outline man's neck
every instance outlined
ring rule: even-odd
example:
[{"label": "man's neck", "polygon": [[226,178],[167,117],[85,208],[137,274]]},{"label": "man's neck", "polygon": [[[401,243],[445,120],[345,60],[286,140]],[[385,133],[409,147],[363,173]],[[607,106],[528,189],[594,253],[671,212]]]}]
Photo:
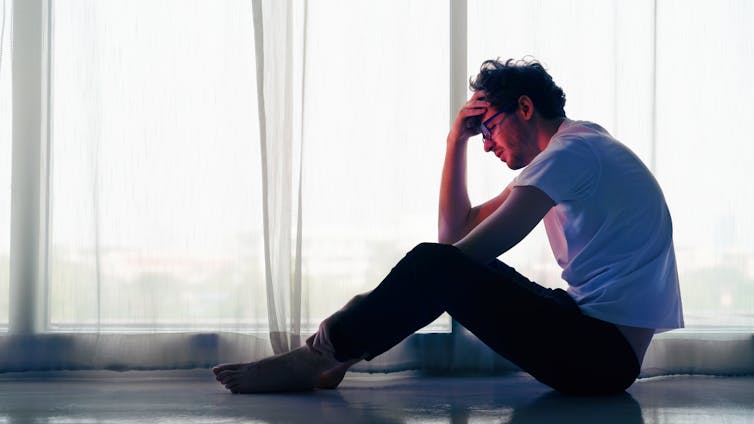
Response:
[{"label": "man's neck", "polygon": [[563,123],[570,121],[565,117],[560,117],[552,119],[542,121],[538,133],[538,145],[540,150],[544,150],[549,144],[552,138],[557,132],[560,128]]}]

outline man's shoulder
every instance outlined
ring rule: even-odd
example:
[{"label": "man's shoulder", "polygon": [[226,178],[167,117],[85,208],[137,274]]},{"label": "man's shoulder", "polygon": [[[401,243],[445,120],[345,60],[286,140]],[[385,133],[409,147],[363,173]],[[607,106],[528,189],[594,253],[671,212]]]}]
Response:
[{"label": "man's shoulder", "polygon": [[587,142],[588,141],[613,139],[610,133],[601,126],[595,123],[587,121],[569,121],[568,123],[563,125],[553,136],[552,141],[559,142],[563,144],[575,143],[575,144]]},{"label": "man's shoulder", "polygon": [[558,154],[566,151],[576,155],[589,156],[595,158],[602,156],[601,152],[606,149],[609,150],[620,144],[610,133],[601,126],[595,123],[587,121],[571,121],[565,126],[560,128],[553,137],[548,147],[550,154]]},{"label": "man's shoulder", "polygon": [[571,120],[569,119],[563,123],[556,133],[556,136],[562,133],[564,135],[574,134],[595,135],[606,136],[610,137],[610,133],[605,128],[598,124],[590,121],[580,120]]},{"label": "man's shoulder", "polygon": [[605,137],[589,129],[584,130],[569,128],[555,134],[548,145],[542,152],[542,160],[562,157],[566,158],[571,157],[575,159],[588,157],[594,159],[596,159],[600,144],[604,143],[598,139]]}]

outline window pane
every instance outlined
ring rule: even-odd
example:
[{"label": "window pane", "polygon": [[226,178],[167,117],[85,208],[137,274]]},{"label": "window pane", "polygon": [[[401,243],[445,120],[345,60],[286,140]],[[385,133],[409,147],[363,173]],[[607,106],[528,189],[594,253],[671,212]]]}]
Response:
[{"label": "window pane", "polygon": [[107,0],[54,3],[53,60],[52,234],[50,268],[50,318],[53,329],[88,329],[99,325],[123,328],[234,328],[266,322],[262,252],[260,167],[251,4],[246,1],[153,1]]},{"label": "window pane", "polygon": [[[449,119],[448,3],[429,0],[408,2],[396,0],[387,2],[359,1],[316,2],[309,10],[305,105],[303,217],[304,241],[303,262],[306,312],[315,322],[338,309],[355,294],[373,289],[407,251],[420,242],[437,240],[437,211],[439,186]],[[437,323],[440,329],[449,330],[449,320],[446,315]]]},{"label": "window pane", "polygon": [[674,219],[674,230],[684,305],[688,326],[709,325],[754,326],[754,195],[754,186],[750,183],[754,158],[754,145],[751,141],[751,114],[754,109],[754,86],[751,82],[754,65],[754,29],[750,24],[754,16],[754,3],[747,1],[718,2],[710,0],[658,2],[658,127],[657,174],[663,184]]}]

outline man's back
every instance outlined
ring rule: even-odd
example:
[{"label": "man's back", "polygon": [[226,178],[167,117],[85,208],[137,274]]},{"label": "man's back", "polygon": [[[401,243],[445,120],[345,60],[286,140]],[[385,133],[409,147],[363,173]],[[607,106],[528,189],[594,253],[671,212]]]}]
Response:
[{"label": "man's back", "polygon": [[557,261],[563,269],[563,277],[569,284],[569,292],[586,315],[625,326],[666,329],[683,326],[672,236],[672,222],[662,191],[651,173],[635,154],[596,124],[580,121],[565,121],[548,146],[516,179],[515,185],[534,185],[545,192],[557,203],[544,218],[549,240]]}]

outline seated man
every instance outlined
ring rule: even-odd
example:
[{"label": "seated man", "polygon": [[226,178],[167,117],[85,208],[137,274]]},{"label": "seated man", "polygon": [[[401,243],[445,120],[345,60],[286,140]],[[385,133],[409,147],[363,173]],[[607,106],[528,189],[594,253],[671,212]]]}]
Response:
[{"label": "seated man", "polygon": [[[565,118],[565,95],[538,62],[486,61],[471,84],[474,94],[459,112],[448,135],[439,206],[439,244],[421,243],[408,253],[373,291],[354,298],[342,309],[326,319],[304,347],[256,362],[215,366],[216,379],[235,394],[337,387],[348,367],[362,359],[371,360],[446,312],[490,347],[544,384],[567,394],[604,394],[624,391],[638,376],[645,352],[655,332],[684,326],[672,238],[671,216],[658,183],[636,155],[597,124]],[[495,258],[518,244],[543,219],[553,252],[569,290],[543,288]],[[523,169],[497,197],[471,208],[466,185],[466,151],[469,138],[482,133],[485,151],[493,153],[512,169]]]}]

